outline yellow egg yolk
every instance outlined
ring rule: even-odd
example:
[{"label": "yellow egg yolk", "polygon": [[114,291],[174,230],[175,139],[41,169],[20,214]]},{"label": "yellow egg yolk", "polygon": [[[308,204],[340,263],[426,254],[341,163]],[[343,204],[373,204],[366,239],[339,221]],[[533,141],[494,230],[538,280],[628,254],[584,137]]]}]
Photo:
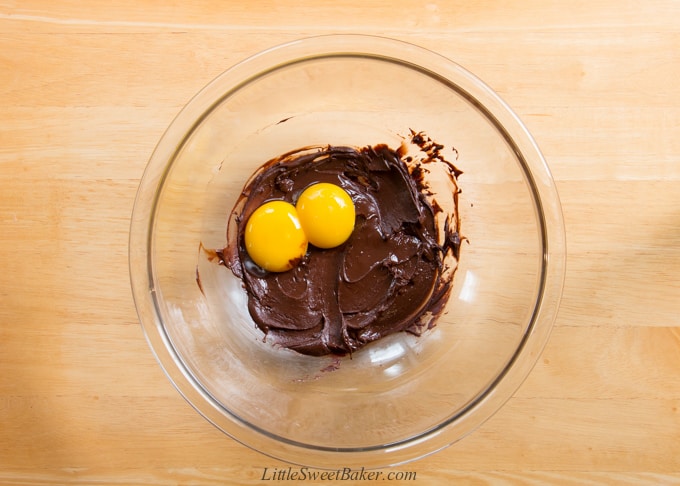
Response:
[{"label": "yellow egg yolk", "polygon": [[337,185],[329,183],[316,183],[305,189],[297,200],[296,207],[300,222],[309,242],[319,248],[325,249],[339,246],[349,238],[354,228],[355,220],[355,209],[352,199],[346,191]]},{"label": "yellow egg yolk", "polygon": [[278,200],[264,203],[254,211],[248,220],[244,234],[246,250],[253,261],[263,269],[273,272],[281,272],[289,270],[294,267],[305,254],[308,246],[308,240],[300,222],[295,206],[287,202]]}]

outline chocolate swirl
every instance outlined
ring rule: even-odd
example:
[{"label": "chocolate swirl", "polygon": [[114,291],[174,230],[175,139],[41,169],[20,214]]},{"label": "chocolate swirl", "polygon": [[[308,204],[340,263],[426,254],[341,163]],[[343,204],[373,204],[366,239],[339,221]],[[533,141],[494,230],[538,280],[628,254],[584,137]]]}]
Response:
[{"label": "chocolate swirl", "polygon": [[[446,303],[459,253],[460,241],[458,212],[437,216],[444,211],[434,199],[426,181],[427,163],[446,163],[453,193],[447,195],[457,201],[456,179],[460,172],[440,156],[440,146],[413,132],[413,140],[426,156],[416,161],[411,157],[403,158],[406,146],[394,151],[385,145],[361,148],[334,146],[305,148],[285,154],[265,164],[252,177],[235,207],[228,228],[228,245],[223,251],[225,265],[241,280],[247,293],[249,313],[270,342],[308,355],[347,354],[389,334],[405,331],[419,335],[434,324],[434,318]],[[305,187],[318,182],[329,182],[344,188],[352,198],[356,212],[355,228],[348,241],[334,249],[319,249],[310,245],[307,253],[294,269],[281,273],[266,272],[255,265],[245,251],[243,231],[250,214],[265,201],[277,199],[294,203]]]}]

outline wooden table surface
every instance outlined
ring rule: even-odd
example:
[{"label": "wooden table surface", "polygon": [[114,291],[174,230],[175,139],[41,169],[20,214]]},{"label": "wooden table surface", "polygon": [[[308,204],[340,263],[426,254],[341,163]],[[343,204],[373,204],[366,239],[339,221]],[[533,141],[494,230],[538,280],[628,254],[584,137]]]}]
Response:
[{"label": "wooden table surface", "polygon": [[139,325],[129,286],[127,246],[130,217],[137,186],[155,144],[178,111],[202,86],[237,61],[273,45],[314,34],[351,32],[384,35],[419,44],[453,59],[486,81],[514,108],[536,138],[555,176],[562,200],[568,238],[568,266],[563,301],[551,339],[533,372],[504,408],[468,438],[435,455],[385,472],[416,473],[416,479],[403,484],[680,484],[680,1],[545,1],[339,0],[166,2],[142,0],[110,2],[12,0],[0,2],[0,484],[258,484],[267,469],[287,466],[247,448],[217,431],[178,395],[153,357]]}]

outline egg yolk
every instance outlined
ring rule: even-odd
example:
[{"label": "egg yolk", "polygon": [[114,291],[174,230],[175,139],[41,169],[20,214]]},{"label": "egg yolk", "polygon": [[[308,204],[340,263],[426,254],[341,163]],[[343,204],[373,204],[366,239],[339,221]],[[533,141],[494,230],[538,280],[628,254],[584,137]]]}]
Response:
[{"label": "egg yolk", "polygon": [[305,254],[308,246],[308,240],[300,222],[295,206],[287,202],[278,200],[264,203],[253,212],[247,222],[244,235],[246,250],[253,261],[263,269],[273,272],[281,272],[291,270]]},{"label": "egg yolk", "polygon": [[299,197],[296,206],[302,227],[310,243],[319,248],[325,249],[339,246],[349,238],[354,228],[355,220],[355,209],[352,199],[346,191],[337,185],[329,183],[316,183],[305,189]]}]

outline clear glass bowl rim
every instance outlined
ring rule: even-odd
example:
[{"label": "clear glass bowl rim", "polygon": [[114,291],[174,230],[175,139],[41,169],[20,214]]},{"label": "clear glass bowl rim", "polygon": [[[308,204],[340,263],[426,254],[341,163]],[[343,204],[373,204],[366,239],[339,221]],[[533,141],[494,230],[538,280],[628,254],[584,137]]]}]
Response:
[{"label": "clear glass bowl rim", "polygon": [[[464,437],[490,418],[516,391],[531,371],[548,340],[561,298],[566,264],[566,235],[557,188],[544,158],[529,131],[508,105],[487,85],[460,65],[434,52],[410,43],[383,37],[355,34],[334,34],[306,38],[278,45],[248,58],[225,71],[207,85],[188,102],[169,126],[156,147],[142,176],[132,212],[129,241],[129,267],[132,291],[139,318],[148,343],[162,368],[176,389],[201,415],[232,438],[267,455],[292,463],[323,468],[351,465],[373,467],[401,464],[424,456],[448,446]],[[327,448],[283,441],[262,431],[231,414],[212,398],[190,373],[173,347],[157,309],[151,246],[154,217],[160,191],[176,153],[207,113],[231,94],[259,77],[288,65],[309,60],[341,56],[373,58],[397,63],[424,73],[454,89],[487,117],[515,151],[533,196],[541,238],[542,260],[539,291],[531,321],[512,359],[490,387],[462,411],[436,427],[402,442],[366,449]]]}]

